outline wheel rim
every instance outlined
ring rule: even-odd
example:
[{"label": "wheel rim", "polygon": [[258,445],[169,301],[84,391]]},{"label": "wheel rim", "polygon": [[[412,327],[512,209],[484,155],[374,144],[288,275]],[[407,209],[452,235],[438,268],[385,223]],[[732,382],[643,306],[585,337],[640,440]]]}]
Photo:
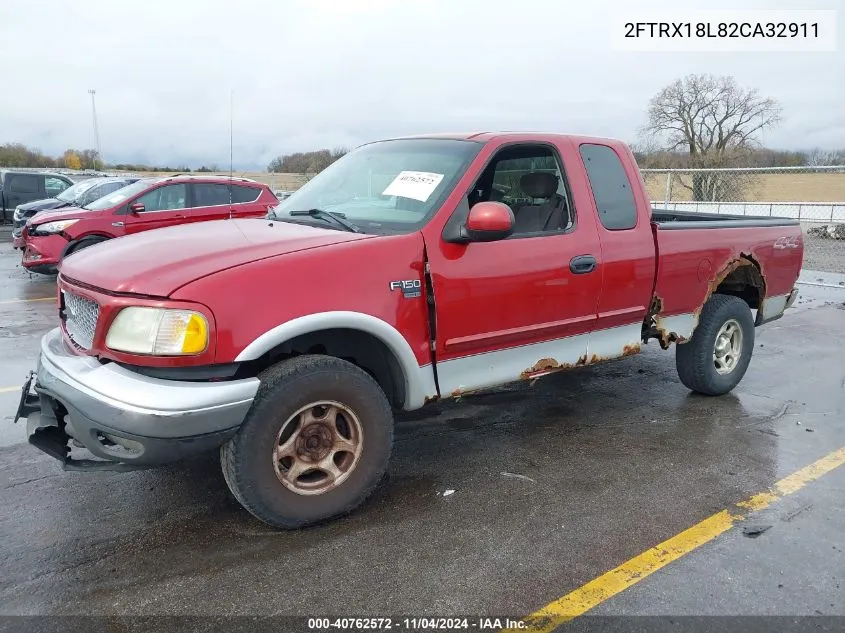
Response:
[{"label": "wheel rim", "polygon": [[732,319],[724,323],[717,334],[714,346],[713,358],[715,368],[718,374],[730,374],[736,367],[742,354],[742,349],[743,335],[741,326],[736,320]]},{"label": "wheel rim", "polygon": [[317,401],[301,408],[283,424],[276,438],[273,453],[273,465],[279,481],[289,490],[302,495],[314,495],[323,494],[337,487],[345,481],[357,466],[363,448],[363,431],[358,417],[345,405],[332,401]]}]

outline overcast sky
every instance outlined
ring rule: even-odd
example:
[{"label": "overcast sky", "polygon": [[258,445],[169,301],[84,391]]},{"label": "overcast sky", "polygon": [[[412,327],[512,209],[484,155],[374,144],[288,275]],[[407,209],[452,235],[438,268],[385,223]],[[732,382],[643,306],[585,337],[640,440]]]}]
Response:
[{"label": "overcast sky", "polygon": [[[1,61],[0,142],[19,141],[50,153],[94,146],[89,88],[95,88],[102,149],[106,161],[229,166],[229,91],[234,90],[234,151],[236,168],[264,168],[274,155],[324,147],[349,146],[387,136],[436,131],[524,129],[587,133],[635,140],[650,97],[668,82],[689,73],[733,74],[742,86],[755,87],[783,103],[785,121],[762,141],[778,148],[845,147],[845,14],[841,0],[732,0],[629,2],[622,0],[166,0],[0,0],[0,57]],[[612,51],[608,36],[609,17],[630,6],[664,8],[671,20],[671,8],[839,8],[838,48],[834,53],[633,53]]]}]

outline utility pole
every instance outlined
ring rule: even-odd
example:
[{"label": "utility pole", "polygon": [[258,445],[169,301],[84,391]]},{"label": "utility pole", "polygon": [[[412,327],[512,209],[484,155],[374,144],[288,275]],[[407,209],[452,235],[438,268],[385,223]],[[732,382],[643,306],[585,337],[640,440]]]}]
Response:
[{"label": "utility pole", "polygon": [[233,175],[233,99],[234,91],[230,89],[230,150],[229,191],[229,218],[232,219],[233,191],[232,179]]},{"label": "utility pole", "polygon": [[230,89],[230,181],[232,177],[233,165],[233,103],[234,91]]},{"label": "utility pole", "polygon": [[[101,151],[99,134],[98,129],[96,108],[95,101],[95,97],[96,91],[93,89],[89,89],[88,91],[91,96],[92,103],[93,125],[95,140],[97,155],[97,159],[102,163],[103,161]],[[95,165],[96,168],[96,162]]]}]

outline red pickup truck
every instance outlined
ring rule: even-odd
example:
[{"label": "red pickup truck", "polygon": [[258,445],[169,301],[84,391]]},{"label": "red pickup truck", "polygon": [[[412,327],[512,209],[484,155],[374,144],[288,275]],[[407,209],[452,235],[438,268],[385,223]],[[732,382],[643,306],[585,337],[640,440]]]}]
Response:
[{"label": "red pickup truck", "polygon": [[[750,219],[652,210],[632,152],[618,140],[566,135],[481,133],[404,138],[367,144],[346,155],[260,219],[235,219],[150,231],[68,256],[58,277],[60,326],[43,337],[38,368],[25,384],[17,417],[27,417],[30,442],[63,462],[65,469],[131,469],[166,463],[197,452],[219,448],[223,474],[236,499],[259,519],[282,529],[306,525],[351,511],[369,495],[384,474],[393,443],[393,409],[414,410],[434,400],[634,354],[653,339],[665,350],[674,342],[680,382],[693,391],[715,396],[730,391],[744,376],[754,348],[755,327],[780,317],[793,301],[804,248],[799,225],[791,219]],[[92,455],[82,459],[76,451],[83,447]]]}]

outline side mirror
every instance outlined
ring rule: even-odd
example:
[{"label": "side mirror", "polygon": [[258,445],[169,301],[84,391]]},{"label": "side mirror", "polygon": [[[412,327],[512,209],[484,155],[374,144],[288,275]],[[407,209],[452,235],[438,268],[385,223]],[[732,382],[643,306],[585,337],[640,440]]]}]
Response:
[{"label": "side mirror", "polygon": [[461,230],[461,235],[469,242],[487,242],[501,240],[511,235],[514,229],[515,219],[511,208],[502,202],[484,201],[474,205],[470,210],[465,223]]},{"label": "side mirror", "polygon": [[145,211],[145,204],[138,202],[136,202],[129,205],[129,211],[134,214],[135,213],[140,213]]}]

